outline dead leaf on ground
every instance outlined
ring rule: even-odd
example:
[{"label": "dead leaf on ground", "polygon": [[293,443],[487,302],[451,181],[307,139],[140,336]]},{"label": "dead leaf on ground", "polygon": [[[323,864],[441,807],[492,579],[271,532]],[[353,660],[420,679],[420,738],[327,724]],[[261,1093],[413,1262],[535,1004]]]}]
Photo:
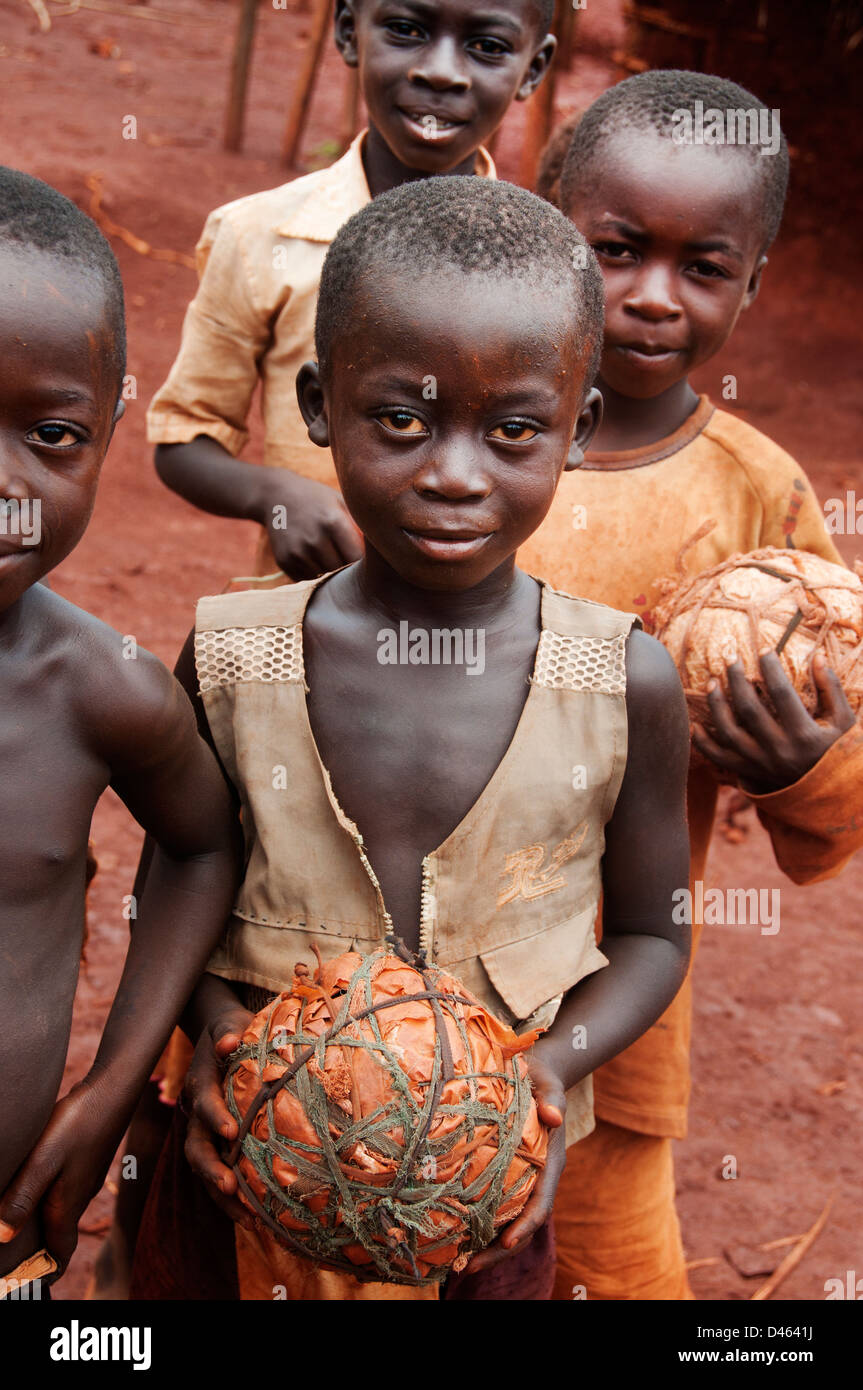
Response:
[{"label": "dead leaf on ground", "polygon": [[97,56],[107,59],[114,59],[120,56],[121,50],[115,39],[111,37],[105,37],[91,41],[88,46],[88,50]]},{"label": "dead leaf on ground", "polygon": [[828,1097],[838,1094],[847,1087],[847,1080],[843,1079],[837,1079],[824,1083],[816,1088],[817,1094]]}]

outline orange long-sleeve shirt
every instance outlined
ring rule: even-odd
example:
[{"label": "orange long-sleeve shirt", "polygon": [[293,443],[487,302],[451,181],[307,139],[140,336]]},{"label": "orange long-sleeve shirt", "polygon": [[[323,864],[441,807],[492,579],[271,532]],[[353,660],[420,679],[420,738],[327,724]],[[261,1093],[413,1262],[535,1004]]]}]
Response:
[{"label": "orange long-sleeve shirt", "polygon": [[[698,573],[737,553],[771,545],[810,550],[838,564],[842,561],[826,530],[821,509],[801,467],[775,443],[702,397],[695,411],[675,434],[641,449],[616,454],[589,452],[584,467],[563,477],[547,520],[518,554],[520,567],[565,591],[639,614],[650,629],[654,581],[674,575],[679,548],[710,518],[715,527],[687,554],[687,572]],[[754,798],[760,819],[770,833],[779,867],[799,884],[835,875],[863,842],[863,730],[859,724],[842,736],[806,776],[779,792]],[[683,1137],[689,1092],[691,974],[666,1014],[640,1039],[595,1076],[595,1111],[604,1120],[647,1134]],[[703,879],[717,796],[717,784],[708,770],[695,768],[690,775],[688,791],[692,882]],[[696,942],[701,924],[692,923]]]}]

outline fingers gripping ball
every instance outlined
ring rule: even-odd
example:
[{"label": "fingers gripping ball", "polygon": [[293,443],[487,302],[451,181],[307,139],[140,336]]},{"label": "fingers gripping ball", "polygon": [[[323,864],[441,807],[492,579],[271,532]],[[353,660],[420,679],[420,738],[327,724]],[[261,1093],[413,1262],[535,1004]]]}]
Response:
[{"label": "fingers gripping ball", "polygon": [[366,957],[350,952],[319,966],[314,979],[299,965],[292,986],[256,1016],[226,1066],[225,1102],[240,1125],[240,1135],[227,1158],[237,1174],[241,1198],[278,1239],[291,1250],[362,1279],[428,1285],[459,1269],[522,1209],[545,1162],[548,1132],[538,1119],[523,1054],[538,1035],[517,1036],[443,971],[422,965],[401,948],[403,956],[382,950]]},{"label": "fingers gripping ball", "polygon": [[765,651],[778,650],[785,671],[810,714],[818,706],[818,693],[812,679],[811,666],[813,655],[822,651],[844,687],[851,708],[858,714],[863,703],[863,584],[859,575],[809,552],[769,547],[733,557],[694,578],[665,582],[663,596],[654,608],[656,635],[671,652],[681,676],[691,716],[710,727],[707,685],[714,677],[725,683],[726,666],[739,658],[747,678],[766,694],[758,659]]}]

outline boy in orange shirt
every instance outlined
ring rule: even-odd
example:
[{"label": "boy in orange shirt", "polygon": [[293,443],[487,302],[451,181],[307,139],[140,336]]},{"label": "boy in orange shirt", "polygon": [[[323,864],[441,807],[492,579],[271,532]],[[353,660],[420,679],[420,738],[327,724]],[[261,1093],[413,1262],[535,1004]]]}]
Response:
[{"label": "boy in orange shirt", "polygon": [[[801,467],[771,440],[692,391],[687,375],[718,352],[757,293],[769,246],[779,228],[788,176],[788,157],[776,114],[736,84],[699,73],[657,70],[628,79],[605,93],[583,116],[573,136],[561,176],[561,207],[589,241],[599,260],[606,286],[606,332],[599,382],[606,413],[581,469],[564,474],[549,515],[518,555],[521,566],[565,590],[639,613],[648,628],[654,581],[672,575],[682,543],[705,529],[686,557],[692,574],[757,546],[794,546],[842,563],[826,531],[821,510]],[[691,1298],[674,1204],[671,1138],[684,1136],[689,1090],[690,981],[650,1032],[595,1075],[597,1130],[571,1151],[555,1205],[558,1269],[554,1298],[629,1299]],[[694,728],[696,746],[751,794],[783,870],[798,884],[834,875],[863,842],[863,816],[855,815],[863,782],[863,735],[832,672],[818,661],[813,672],[822,700],[817,720],[809,716],[771,653],[762,662],[776,714],[768,712],[736,664],[729,668],[730,702],[717,687],[710,696],[715,734]],[[688,793],[693,881],[703,880],[718,786],[704,765],[691,771]],[[731,143],[731,127],[756,138]]]}]

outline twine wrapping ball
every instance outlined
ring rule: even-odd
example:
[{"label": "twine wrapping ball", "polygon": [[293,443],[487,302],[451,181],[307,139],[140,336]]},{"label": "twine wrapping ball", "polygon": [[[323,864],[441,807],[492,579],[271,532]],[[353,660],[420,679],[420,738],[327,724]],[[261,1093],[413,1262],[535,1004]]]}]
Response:
[{"label": "twine wrapping ball", "polygon": [[863,583],[857,574],[807,551],[766,547],[747,554],[736,555],[692,578],[678,578],[660,583],[660,600],[654,607],[655,634],[672,654],[680,674],[691,716],[711,729],[707,690],[708,681],[716,677],[727,689],[726,666],[739,658],[746,676],[763,696],[767,693],[757,658],[769,650],[778,651],[782,665],[806,708],[813,714],[819,702],[811,671],[812,657],[821,650],[843,686],[851,708],[858,714],[863,703]]},{"label": "twine wrapping ball", "polygon": [[523,1055],[539,1034],[516,1035],[448,974],[413,957],[400,944],[365,957],[349,952],[318,966],[314,979],[298,964],[292,985],[256,1015],[227,1063],[224,1096],[241,1132],[226,1160],[237,1174],[241,1198],[279,1241],[292,1251],[365,1280],[432,1285],[458,1269],[521,1211],[545,1162],[549,1132],[539,1120]]}]

